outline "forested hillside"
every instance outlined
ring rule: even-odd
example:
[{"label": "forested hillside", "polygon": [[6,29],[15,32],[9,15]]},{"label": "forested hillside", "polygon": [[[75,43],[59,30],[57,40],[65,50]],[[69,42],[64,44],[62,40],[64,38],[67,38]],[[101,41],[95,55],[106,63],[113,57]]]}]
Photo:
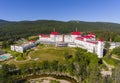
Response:
[{"label": "forested hillside", "polygon": [[[75,21],[71,21],[65,22],[61,21],[49,20],[45,20],[29,21],[25,21],[13,22],[2,20],[0,20],[0,40],[17,39],[23,37],[27,37],[33,35],[37,35],[41,33],[48,34],[52,31],[54,27],[58,32],[63,34],[64,33],[72,33],[70,32],[75,31],[76,26],[77,27],[79,31],[86,32],[92,32],[96,33],[98,37],[102,37],[108,40],[110,39],[110,37],[108,38],[103,37],[107,34],[109,36],[110,36],[112,31],[112,36],[116,34],[120,34],[120,24],[113,23],[101,22],[91,22]],[[113,38],[112,38],[113,40],[115,39]]]}]

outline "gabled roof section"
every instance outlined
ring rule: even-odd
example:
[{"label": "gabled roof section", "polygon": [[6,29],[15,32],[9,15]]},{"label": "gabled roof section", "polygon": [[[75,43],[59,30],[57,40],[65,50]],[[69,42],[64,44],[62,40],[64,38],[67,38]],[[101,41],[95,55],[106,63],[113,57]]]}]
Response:
[{"label": "gabled roof section", "polygon": [[28,42],[30,42],[34,43],[35,41],[36,40],[31,40]]},{"label": "gabled roof section", "polygon": [[95,37],[92,36],[87,35],[83,37],[86,38],[90,38],[88,39],[93,38]]},{"label": "gabled roof section", "polygon": [[55,31],[50,33],[53,35],[58,35],[59,33]]},{"label": "gabled roof section", "polygon": [[76,37],[77,40],[79,40],[83,41],[85,39],[82,37]]},{"label": "gabled roof section", "polygon": [[98,41],[103,42],[104,41],[101,37]]},{"label": "gabled roof section", "polygon": [[71,35],[81,35],[81,32],[77,31],[75,31],[71,33],[73,34]]},{"label": "gabled roof section", "polygon": [[92,36],[95,37],[95,34],[94,33],[90,33],[89,35],[88,33],[88,36]]}]

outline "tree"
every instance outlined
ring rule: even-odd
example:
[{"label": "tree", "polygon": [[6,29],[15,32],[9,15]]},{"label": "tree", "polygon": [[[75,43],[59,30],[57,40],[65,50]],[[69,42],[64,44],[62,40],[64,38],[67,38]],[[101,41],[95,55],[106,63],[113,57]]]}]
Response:
[{"label": "tree", "polygon": [[13,73],[13,75],[16,68],[15,65],[11,65],[3,64],[1,69],[0,70],[0,83],[15,83],[16,79],[15,81],[16,77],[13,77],[11,73]]},{"label": "tree", "polygon": [[4,41],[2,43],[2,48],[7,48],[7,43],[8,42]]},{"label": "tree", "polygon": [[43,70],[48,70],[49,69],[50,71],[50,66],[48,61],[44,61],[43,60],[42,65]]},{"label": "tree", "polygon": [[100,81],[101,77],[99,68],[97,64],[93,66],[91,67],[93,68],[89,68],[89,83],[102,83]]},{"label": "tree", "polygon": [[68,59],[72,58],[72,55],[71,55],[67,52],[64,53],[65,60],[69,60]]},{"label": "tree", "polygon": [[117,47],[112,50],[112,54],[116,54],[116,55],[120,56],[120,47]]},{"label": "tree", "polygon": [[116,42],[120,42],[120,35],[116,35],[118,36],[115,36],[114,41]]},{"label": "tree", "polygon": [[63,64],[59,63],[58,66],[58,70],[61,74],[62,73],[66,72],[67,69],[66,64]]},{"label": "tree", "polygon": [[109,52],[110,44],[111,43],[105,42],[105,46],[104,47],[106,48],[105,53],[109,54],[110,56]]},{"label": "tree", "polygon": [[103,46],[107,49],[109,49],[110,45],[110,43],[106,42],[105,41],[105,46]]},{"label": "tree", "polygon": [[116,68],[115,66],[115,68],[112,75],[113,79],[113,83],[119,83],[120,81],[120,64],[118,64]]},{"label": "tree", "polygon": [[69,63],[68,65],[67,63],[67,71],[71,74],[69,75],[74,75],[74,73],[75,67],[73,63]]},{"label": "tree", "polygon": [[58,69],[58,62],[59,61],[56,60],[52,61],[50,67],[51,65],[51,70],[53,71],[57,71]]}]

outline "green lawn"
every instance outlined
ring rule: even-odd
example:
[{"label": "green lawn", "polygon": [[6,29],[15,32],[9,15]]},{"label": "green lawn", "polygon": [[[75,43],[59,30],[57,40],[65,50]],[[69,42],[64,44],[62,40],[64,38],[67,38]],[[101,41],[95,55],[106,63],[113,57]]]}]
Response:
[{"label": "green lawn", "polygon": [[[63,47],[57,47],[49,45],[38,45],[36,48],[30,51],[29,55],[31,58],[31,59],[26,61],[26,60],[16,62],[14,59],[14,58],[8,61],[5,61],[6,64],[8,62],[10,64],[14,64],[18,66],[19,65],[36,62],[41,62],[46,60],[50,61],[57,60],[61,62],[64,62],[65,61],[64,54],[66,52],[70,53],[69,54],[74,56],[76,49],[75,48]],[[13,52],[13,54],[15,53],[17,52]],[[26,57],[27,59],[29,58],[27,57]]]},{"label": "green lawn", "polygon": [[48,46],[44,45],[45,46],[39,46],[34,50],[36,51],[32,51],[30,54],[30,55],[32,59],[39,58],[39,61],[43,61],[46,60],[51,61],[56,60],[61,61],[65,60],[64,57],[64,53],[67,52],[72,55],[74,55],[75,51],[75,48],[61,47]]},{"label": "green lawn", "polygon": [[116,62],[117,61],[111,58],[104,58],[104,59],[108,64],[113,65],[115,66]]}]

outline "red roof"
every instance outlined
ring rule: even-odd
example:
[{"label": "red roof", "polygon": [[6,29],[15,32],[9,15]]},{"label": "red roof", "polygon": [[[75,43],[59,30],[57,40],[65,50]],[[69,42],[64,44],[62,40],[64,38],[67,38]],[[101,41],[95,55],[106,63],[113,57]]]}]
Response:
[{"label": "red roof", "polygon": [[101,38],[97,41],[99,41],[103,42],[103,39]]},{"label": "red roof", "polygon": [[98,44],[98,42],[92,41],[86,41],[93,44]]},{"label": "red roof", "polygon": [[87,35],[90,36],[95,37],[95,34],[94,33],[91,33]]},{"label": "red roof", "polygon": [[31,40],[28,42],[33,42],[31,43],[35,42],[35,40]]},{"label": "red roof", "polygon": [[85,38],[93,38],[93,36],[86,35],[86,36],[83,37]]},{"label": "red roof", "polygon": [[50,36],[48,35],[41,34],[41,37],[48,38],[50,38]]},{"label": "red roof", "polygon": [[72,32],[72,35],[81,35],[81,32],[75,31],[76,32]]},{"label": "red roof", "polygon": [[52,35],[58,35],[58,32],[51,32]]},{"label": "red roof", "polygon": [[[84,41],[84,37],[76,37],[77,40]],[[98,44],[98,42],[94,41],[86,41],[93,44]]]},{"label": "red roof", "polygon": [[89,35],[96,35],[94,33],[90,33]]},{"label": "red roof", "polygon": [[84,38],[82,37],[76,37],[77,40],[79,40],[83,41]]}]

